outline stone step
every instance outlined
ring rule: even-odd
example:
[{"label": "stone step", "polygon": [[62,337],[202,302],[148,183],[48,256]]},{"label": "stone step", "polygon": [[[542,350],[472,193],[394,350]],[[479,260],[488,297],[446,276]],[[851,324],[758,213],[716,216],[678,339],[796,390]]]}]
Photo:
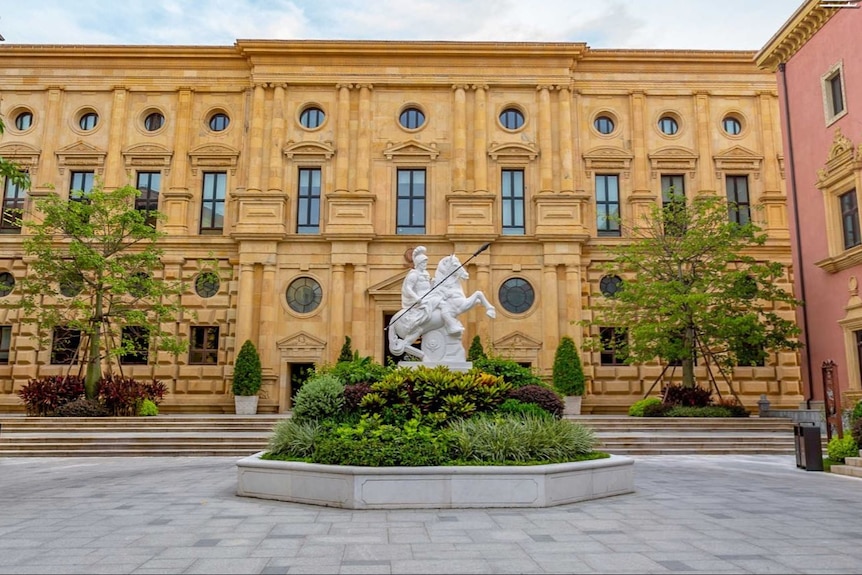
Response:
[{"label": "stone step", "polygon": [[862,457],[846,457],[845,460],[845,464],[849,467],[855,467],[862,468]]},{"label": "stone step", "polygon": [[845,464],[841,465],[836,465],[832,464],[830,468],[831,473],[833,473],[851,477],[854,477],[862,479],[862,466],[854,465],[849,465]]}]

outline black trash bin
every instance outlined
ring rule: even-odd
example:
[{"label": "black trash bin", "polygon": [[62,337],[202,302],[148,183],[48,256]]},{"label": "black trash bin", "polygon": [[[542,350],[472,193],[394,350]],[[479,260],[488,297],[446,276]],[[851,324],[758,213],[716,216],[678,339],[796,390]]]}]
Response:
[{"label": "black trash bin", "polygon": [[823,471],[823,462],[821,438],[821,430],[819,425],[815,423],[796,423],[793,428],[794,430],[794,437],[796,461],[797,467],[810,471]]}]

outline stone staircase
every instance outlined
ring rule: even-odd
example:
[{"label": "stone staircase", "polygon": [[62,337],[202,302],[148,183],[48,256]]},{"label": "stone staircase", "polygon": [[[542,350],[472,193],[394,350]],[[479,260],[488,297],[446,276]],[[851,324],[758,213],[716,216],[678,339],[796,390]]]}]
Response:
[{"label": "stone staircase", "polygon": [[846,457],[844,465],[831,465],[830,470],[833,473],[839,474],[852,477],[862,478],[862,457]]},{"label": "stone staircase", "polygon": [[[220,415],[166,415],[151,417],[96,418],[44,418],[19,415],[0,415],[0,457],[99,456],[245,456],[265,449],[273,427],[288,415],[261,414],[252,416]],[[593,428],[601,450],[620,455],[697,454],[794,454],[793,421],[782,418],[633,418],[623,415],[580,415],[567,418]]]}]

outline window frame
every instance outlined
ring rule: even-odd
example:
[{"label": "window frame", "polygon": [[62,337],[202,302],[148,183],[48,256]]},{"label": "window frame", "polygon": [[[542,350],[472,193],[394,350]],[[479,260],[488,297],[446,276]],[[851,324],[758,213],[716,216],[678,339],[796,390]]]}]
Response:
[{"label": "window frame", "polygon": [[[75,361],[81,342],[81,330],[70,328],[63,326],[55,326],[52,332],[52,340],[50,354],[50,365],[74,365]],[[60,347],[57,342],[62,340],[77,341],[74,347],[70,348],[67,346]],[[61,353],[70,354],[68,358],[63,361],[59,361]]]},{"label": "window frame", "polygon": [[595,117],[593,121],[593,127],[595,131],[604,136],[612,135],[616,129],[616,120],[608,114],[604,113]]},{"label": "window frame", "polygon": [[[85,201],[88,193],[92,190],[95,185],[95,171],[89,170],[85,170],[81,171],[70,171],[69,198],[72,201]],[[73,191],[78,191],[82,192],[82,195],[78,197],[72,195]],[[76,183],[83,184],[76,187]],[[77,180],[81,180],[80,182],[75,182]]]},{"label": "window frame", "polygon": [[[202,326],[191,326],[189,341],[189,348],[188,365],[218,365],[218,361],[220,342],[220,331],[219,326],[204,325]],[[207,334],[214,334],[214,348],[206,344],[211,341]],[[195,344],[203,343],[199,346]]]},{"label": "window frame", "polygon": [[[426,235],[427,209],[427,170],[423,168],[397,168],[396,173],[396,235]],[[414,184],[414,175],[422,173],[421,191],[420,184]],[[409,181],[402,185],[402,175],[409,175]],[[421,211],[421,225],[418,222],[420,218],[416,213]],[[421,205],[421,210],[417,209]]]},{"label": "window frame", "polygon": [[[21,224],[24,216],[26,197],[26,187],[22,186],[13,180],[13,178],[7,177],[5,180],[2,200],[0,200],[0,234],[20,234],[22,228]],[[7,218],[7,211],[18,215],[14,218]]]},{"label": "window frame", "polygon": [[[526,195],[525,170],[521,168],[501,168],[501,234],[506,235],[526,235]],[[520,175],[520,186],[517,185],[518,175]]]},{"label": "window frame", "polygon": [[[23,110],[15,115],[14,124],[15,129],[21,132],[24,132],[28,130],[33,126],[34,120],[34,115],[31,111],[27,110]],[[25,126],[21,126],[24,122],[24,118],[27,118],[26,123],[28,124]]]},{"label": "window frame", "polygon": [[[749,179],[747,174],[725,174],[725,195],[728,202],[728,217],[731,222],[740,225],[744,225],[752,223],[751,204],[751,190],[749,184]],[[739,201],[739,191],[737,182],[745,181],[745,190],[746,198],[744,202]],[[732,199],[730,181],[734,182],[733,191],[733,197]],[[741,214],[746,214],[746,221],[741,221]],[[735,208],[731,206],[732,202],[735,206]]]},{"label": "window frame", "polygon": [[[129,339],[132,340],[136,350],[133,352],[120,355],[118,359],[120,364],[125,365],[149,365],[149,352],[151,340],[149,329],[143,326],[123,326],[121,332],[121,341]],[[145,345],[140,344],[145,343]]]},{"label": "window frame", "polygon": [[[860,225],[857,190],[854,188],[837,196],[841,221],[841,230],[844,250],[848,250],[853,248],[862,244],[862,237],[860,237]],[[852,200],[852,206],[845,206],[845,199]],[[852,225],[848,228],[848,221],[852,221]]]},{"label": "window frame", "polygon": [[[848,102],[846,96],[846,84],[843,66],[843,60],[839,60],[828,69],[821,77],[821,84],[825,121],[825,125],[828,126],[845,116],[848,112]],[[837,79],[839,90],[836,92],[835,85]],[[841,109],[836,109],[838,103],[840,103]]]},{"label": "window frame", "polygon": [[508,106],[499,113],[498,120],[503,128],[510,131],[517,131],[522,129],[526,123],[526,119],[523,112],[519,109],[512,106]]},{"label": "window frame", "polygon": [[[161,182],[161,171],[138,171],[136,175],[136,188],[141,194],[135,198],[135,209],[140,212],[145,212],[146,223],[155,228],[157,221],[156,215],[150,212],[157,212],[159,207],[159,201]],[[142,178],[146,178],[146,188],[142,187]],[[155,189],[152,185],[155,178]]]},{"label": "window frame", "polygon": [[427,117],[424,111],[417,106],[413,105],[405,107],[399,114],[398,121],[400,126],[404,129],[410,131],[415,131],[420,129],[427,124]]},{"label": "window frame", "polygon": [[[201,206],[199,230],[199,234],[222,234],[225,228],[227,184],[227,172],[219,171],[203,172],[201,183]],[[221,208],[221,226],[214,225],[217,221],[218,211],[219,205]],[[206,207],[210,206],[210,213],[209,221],[205,223]],[[211,183],[208,185],[208,178],[213,178]]]},{"label": "window frame", "polygon": [[[296,230],[298,234],[320,234],[322,186],[322,169],[318,167],[299,167],[297,174],[297,197]],[[314,182],[316,173],[316,188]]]},{"label": "window frame", "polygon": [[12,330],[14,326],[10,325],[0,325],[0,364],[7,365],[9,364],[11,349]]},{"label": "window frame", "polygon": [[326,120],[326,114],[320,106],[311,105],[302,110],[299,117],[299,122],[302,127],[307,130],[316,130],[323,126]]},{"label": "window frame", "polygon": [[[601,345],[599,361],[599,365],[612,367],[617,366],[624,366],[627,355],[623,351],[619,351],[616,342],[627,341],[628,337],[628,329],[624,328],[609,326],[603,326],[599,328],[599,338]],[[614,343],[614,345],[608,346],[609,343]]]},{"label": "window frame", "polygon": [[[595,194],[594,195],[596,214],[596,226],[597,236],[602,237],[622,237],[621,221],[622,217],[621,203],[620,182],[619,174],[595,174],[594,179]],[[616,183],[616,201],[611,201],[608,197],[607,183],[600,188],[599,181],[607,182],[609,178],[613,178]],[[609,207],[616,205],[616,215],[612,216]],[[605,206],[604,217],[600,214],[600,206]],[[600,190],[603,190],[606,199],[600,199]],[[600,223],[602,216],[606,225],[601,227]]]}]

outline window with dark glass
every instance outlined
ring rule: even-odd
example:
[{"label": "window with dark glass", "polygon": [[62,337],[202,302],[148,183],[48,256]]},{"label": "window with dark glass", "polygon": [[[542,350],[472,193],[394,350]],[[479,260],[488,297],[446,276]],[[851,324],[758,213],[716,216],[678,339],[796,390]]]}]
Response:
[{"label": "window with dark glass", "polygon": [[95,128],[98,122],[98,115],[94,112],[89,112],[82,115],[79,120],[79,126],[82,130],[87,131],[91,130]]},{"label": "window with dark glass", "polygon": [[74,363],[81,341],[81,334],[80,330],[59,326],[54,328],[52,336],[51,359],[51,364],[67,365]]},{"label": "window with dark glass", "polygon": [[6,178],[4,188],[4,193],[2,203],[0,206],[0,233],[9,234],[17,234],[21,232],[21,219],[23,215],[25,196],[25,188],[21,185],[13,181],[13,178]]},{"label": "window with dark glass", "polygon": [[612,298],[616,296],[618,292],[622,289],[623,284],[623,280],[619,277],[615,275],[606,275],[601,278],[600,283],[600,292],[606,297]]},{"label": "window with dark glass", "polygon": [[596,203],[597,231],[599,236],[621,236],[620,219],[620,209],[619,180],[618,175],[596,175],[595,181],[596,185]]},{"label": "window with dark glass", "polygon": [[62,296],[71,298],[77,296],[83,290],[84,284],[84,279],[82,274],[75,270],[69,270],[59,280],[59,290]]},{"label": "window with dark glass", "polygon": [[665,233],[670,236],[682,236],[685,231],[684,211],[686,207],[684,175],[661,175],[663,217],[665,226]]},{"label": "window with dark glass", "polygon": [[302,126],[308,129],[314,129],[319,127],[323,124],[325,117],[325,113],[319,108],[315,107],[311,107],[304,110],[303,111],[300,116],[300,122]]},{"label": "window with dark glass", "polygon": [[517,314],[523,313],[529,310],[532,306],[535,300],[535,293],[533,287],[528,281],[521,278],[511,278],[503,282],[498,292],[498,297],[503,308],[510,313]]},{"label": "window with dark glass", "polygon": [[148,362],[150,338],[148,328],[141,326],[127,326],[122,328],[121,338],[123,342],[124,346],[131,346],[132,350],[120,355],[119,360],[121,364],[128,365],[146,365]]},{"label": "window with dark glass", "polygon": [[728,203],[729,220],[740,225],[748,224],[750,221],[750,199],[748,187],[748,176],[729,176],[726,177],[726,191]]},{"label": "window with dark glass", "polygon": [[28,112],[21,112],[16,116],[15,121],[15,126],[17,130],[22,131],[29,129],[32,125],[33,117],[32,113]]},{"label": "window with dark glass", "polygon": [[191,338],[190,347],[189,364],[204,365],[218,365],[219,330],[219,326],[193,326],[191,329]]},{"label": "window with dark glass", "polygon": [[425,169],[398,169],[397,174],[397,196],[396,233],[405,235],[412,234],[425,234],[425,209],[426,203]]},{"label": "window with dark glass", "polygon": [[291,309],[298,313],[309,313],[318,308],[322,300],[322,287],[317,281],[309,277],[301,277],[292,281],[288,287],[286,293],[286,300]]},{"label": "window with dark glass", "polygon": [[160,129],[164,124],[165,119],[163,115],[157,112],[154,112],[147,115],[144,121],[144,126],[147,131],[156,131]]},{"label": "window with dark glass", "polygon": [[626,351],[628,335],[627,329],[614,327],[600,327],[600,334],[601,347],[600,358],[601,365],[611,366],[616,365],[624,365],[627,355]]},{"label": "window with dark glass", "polygon": [[147,223],[155,227],[157,219],[155,213],[158,209],[161,172],[138,172],[136,186],[140,194],[135,200],[135,208],[145,215]]},{"label": "window with dark glass", "polygon": [[828,79],[829,91],[829,97],[832,116],[835,116],[844,111],[844,103],[842,85],[842,78],[840,72],[836,72],[833,76]]},{"label": "window with dark glass", "polygon": [[209,121],[209,126],[211,130],[217,132],[226,130],[229,125],[230,121],[227,115],[223,113],[217,113],[212,116]]},{"label": "window with dark glass", "polygon": [[613,121],[610,117],[606,116],[600,116],[595,119],[594,124],[595,129],[600,133],[605,135],[610,134],[614,131],[615,126]]},{"label": "window with dark glass", "polygon": [[128,285],[128,292],[132,297],[141,298],[147,295],[150,291],[150,283],[153,277],[148,273],[143,271],[134,272],[129,278]]},{"label": "window with dark glass", "polygon": [[83,201],[88,193],[91,191],[94,186],[95,173],[91,171],[78,172],[71,172],[70,187],[70,199],[74,201]]},{"label": "window with dark glass", "polygon": [[500,122],[503,127],[510,130],[516,130],[521,128],[524,124],[524,116],[520,111],[514,108],[507,108],[499,115]]},{"label": "window with dark glass", "polygon": [[14,289],[15,285],[15,279],[13,275],[9,272],[2,272],[0,275],[0,297],[5,297],[12,293]]},{"label": "window with dark glass", "polygon": [[860,244],[860,232],[859,215],[856,190],[854,189],[839,196],[839,200],[841,215],[844,249],[848,249]]},{"label": "window with dark glass", "polygon": [[723,129],[727,134],[732,135],[736,135],[740,134],[741,130],[741,124],[739,120],[731,116],[728,116],[723,119],[722,123]]},{"label": "window with dark glass", "polygon": [[425,117],[422,111],[416,108],[412,107],[404,110],[400,115],[399,122],[404,129],[417,129],[425,123]]},{"label": "window with dark glass", "polygon": [[0,327],[0,364],[9,364],[9,356],[11,345],[12,325],[4,325]]},{"label": "window with dark glass", "polygon": [[661,132],[666,135],[673,135],[677,133],[678,129],[678,123],[673,117],[665,116],[659,119],[658,125]]},{"label": "window with dark glass", "polygon": [[524,170],[504,169],[502,173],[502,195],[501,199],[502,213],[502,234],[507,235],[525,235],[525,199]]},{"label": "window with dark glass", "polygon": [[299,186],[297,200],[297,233],[303,233],[316,234],[320,232],[321,174],[321,170],[317,168],[299,168]]},{"label": "window with dark glass", "polygon": [[194,283],[196,293],[203,298],[210,298],[214,296],[218,293],[220,286],[220,281],[218,276],[216,273],[207,271],[199,274]]},{"label": "window with dark glass", "polygon": [[226,186],[226,172],[205,172],[203,180],[201,220],[200,229],[201,233],[220,233],[223,229],[224,225]]}]

